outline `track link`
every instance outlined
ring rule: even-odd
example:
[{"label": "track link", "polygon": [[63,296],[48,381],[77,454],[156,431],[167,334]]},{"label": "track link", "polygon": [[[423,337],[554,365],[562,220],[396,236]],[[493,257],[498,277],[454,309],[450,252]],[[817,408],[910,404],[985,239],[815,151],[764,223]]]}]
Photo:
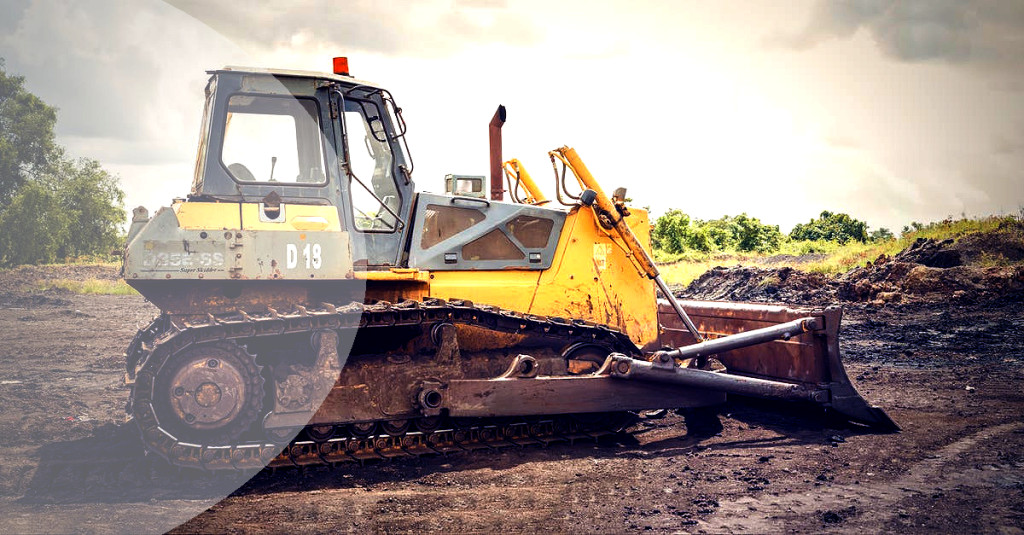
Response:
[{"label": "track link", "polygon": [[598,324],[577,320],[527,315],[460,300],[429,299],[417,302],[334,305],[324,304],[312,308],[300,307],[286,315],[272,309],[256,315],[242,311],[224,316],[208,315],[204,320],[184,322],[162,316],[137,334],[126,354],[126,382],[133,384],[127,410],[138,426],[147,452],[159,455],[175,466],[214,470],[239,470],[358,462],[408,456],[444,454],[461,451],[591,439],[622,430],[627,421],[613,418],[594,423],[567,414],[540,418],[470,420],[447,419],[430,431],[412,430],[392,435],[383,432],[359,437],[347,425],[334,426],[326,440],[301,440],[313,436],[304,432],[288,445],[267,440],[242,442],[221,447],[183,442],[160,426],[153,407],[155,375],[170,357],[196,344],[217,341],[239,341],[297,333],[311,333],[318,330],[379,329],[446,322],[480,327],[496,331],[558,340],[566,345],[582,342],[603,344],[618,352],[637,355],[641,352],[625,334]]}]

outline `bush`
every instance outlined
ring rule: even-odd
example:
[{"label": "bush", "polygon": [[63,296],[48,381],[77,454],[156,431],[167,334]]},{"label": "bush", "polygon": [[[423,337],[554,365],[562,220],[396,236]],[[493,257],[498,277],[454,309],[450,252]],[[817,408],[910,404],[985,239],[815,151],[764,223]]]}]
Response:
[{"label": "bush", "polygon": [[764,253],[778,250],[783,237],[777,225],[763,225],[758,218],[751,218],[744,213],[733,219],[738,229],[737,238],[737,249],[746,252],[757,252]]},{"label": "bush", "polygon": [[676,254],[681,253],[687,248],[686,243],[689,237],[691,221],[688,215],[678,210],[673,209],[656,219],[651,235],[652,243],[654,248],[670,253]]},{"label": "bush", "polygon": [[27,182],[18,188],[11,202],[0,212],[0,226],[3,230],[0,240],[0,266],[11,266],[23,264],[47,263],[85,255],[106,254],[119,245],[119,229],[127,214],[122,207],[124,194],[118,187],[116,178],[104,171],[95,160],[72,161],[61,158],[37,179]]},{"label": "bush", "polygon": [[894,239],[895,237],[889,229],[882,227],[870,233],[870,237],[872,241],[885,241]]},{"label": "bush", "polygon": [[707,253],[718,251],[735,250],[746,252],[771,252],[777,250],[784,238],[777,225],[763,225],[759,219],[751,217],[744,213],[737,216],[724,216],[718,219],[707,221],[697,220],[678,210],[673,209],[656,219],[652,234],[652,243],[654,248],[676,256],[689,250]]},{"label": "bush", "polygon": [[792,240],[817,240],[834,241],[844,245],[852,240],[864,243],[868,240],[867,224],[853,218],[847,214],[823,211],[818,218],[812,220],[806,224],[797,224],[789,235]]},{"label": "bush", "polygon": [[3,231],[0,235],[0,265],[7,266],[53,262],[59,258],[61,245],[67,243],[70,220],[62,210],[57,195],[39,183],[32,181],[20,186],[11,202],[0,214],[0,227]]}]

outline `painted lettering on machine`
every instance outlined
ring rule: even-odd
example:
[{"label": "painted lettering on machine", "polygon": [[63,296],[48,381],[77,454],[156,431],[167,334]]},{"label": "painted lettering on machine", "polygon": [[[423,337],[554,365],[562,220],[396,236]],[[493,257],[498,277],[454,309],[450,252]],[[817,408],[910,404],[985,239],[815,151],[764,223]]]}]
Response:
[{"label": "painted lettering on machine", "polygon": [[322,266],[322,246],[318,243],[307,243],[301,246],[301,251],[299,245],[289,242],[286,246],[286,269],[294,269],[298,267],[300,262],[300,250],[301,252],[301,258],[305,269],[314,269],[319,270]]},{"label": "painted lettering on machine", "polygon": [[225,267],[225,256],[223,252],[198,252],[194,253],[184,252],[171,252],[147,250],[143,257],[142,265],[143,269],[155,271],[174,271],[184,273],[202,273],[224,271]]}]

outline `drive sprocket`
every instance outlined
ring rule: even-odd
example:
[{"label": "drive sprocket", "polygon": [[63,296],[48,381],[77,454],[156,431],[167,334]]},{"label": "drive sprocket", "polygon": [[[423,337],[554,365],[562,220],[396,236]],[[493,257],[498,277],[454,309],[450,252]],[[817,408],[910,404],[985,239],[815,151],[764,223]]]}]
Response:
[{"label": "drive sprocket", "polygon": [[161,427],[183,441],[212,445],[227,445],[238,441],[263,415],[264,382],[254,356],[232,341],[218,341],[193,345],[168,357],[155,373],[153,386],[154,411]]}]

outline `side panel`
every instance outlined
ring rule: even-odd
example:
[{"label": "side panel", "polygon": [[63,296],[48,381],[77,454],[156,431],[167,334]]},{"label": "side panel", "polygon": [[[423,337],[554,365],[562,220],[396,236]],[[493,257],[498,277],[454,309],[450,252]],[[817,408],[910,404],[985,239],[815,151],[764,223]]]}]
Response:
[{"label": "side panel", "polygon": [[[530,313],[580,318],[611,326],[628,334],[639,347],[656,345],[658,337],[657,306],[653,281],[638,271],[625,250],[596,224],[593,212],[588,208],[574,208],[569,214],[556,254],[556,262],[550,270],[543,272]],[[644,248],[650,251],[649,232],[650,226],[647,213],[639,209],[630,209],[631,214],[626,220]]]},{"label": "side panel", "polygon": [[462,196],[451,196],[421,193],[418,198],[410,247],[409,267],[435,271],[495,270],[538,270],[550,268],[566,217],[565,212],[519,204],[503,203]]},{"label": "side panel", "polygon": [[[568,213],[550,268],[539,272],[507,271],[431,271],[430,296],[445,298],[461,298],[527,313],[584,320],[607,325],[625,332],[640,346],[656,346],[658,341],[657,309],[653,282],[638,272],[623,249],[598,227],[589,208],[575,208]],[[644,246],[649,248],[649,220],[643,210],[631,210],[628,222]]]},{"label": "side panel", "polygon": [[286,205],[280,223],[260,221],[258,206],[227,203],[182,203],[173,209],[161,209],[133,238],[126,248],[124,262],[124,276],[129,283],[135,280],[172,279],[291,279],[304,280],[317,279],[340,280],[351,278],[353,272],[348,233],[339,231],[337,211],[332,208],[300,205]]}]

